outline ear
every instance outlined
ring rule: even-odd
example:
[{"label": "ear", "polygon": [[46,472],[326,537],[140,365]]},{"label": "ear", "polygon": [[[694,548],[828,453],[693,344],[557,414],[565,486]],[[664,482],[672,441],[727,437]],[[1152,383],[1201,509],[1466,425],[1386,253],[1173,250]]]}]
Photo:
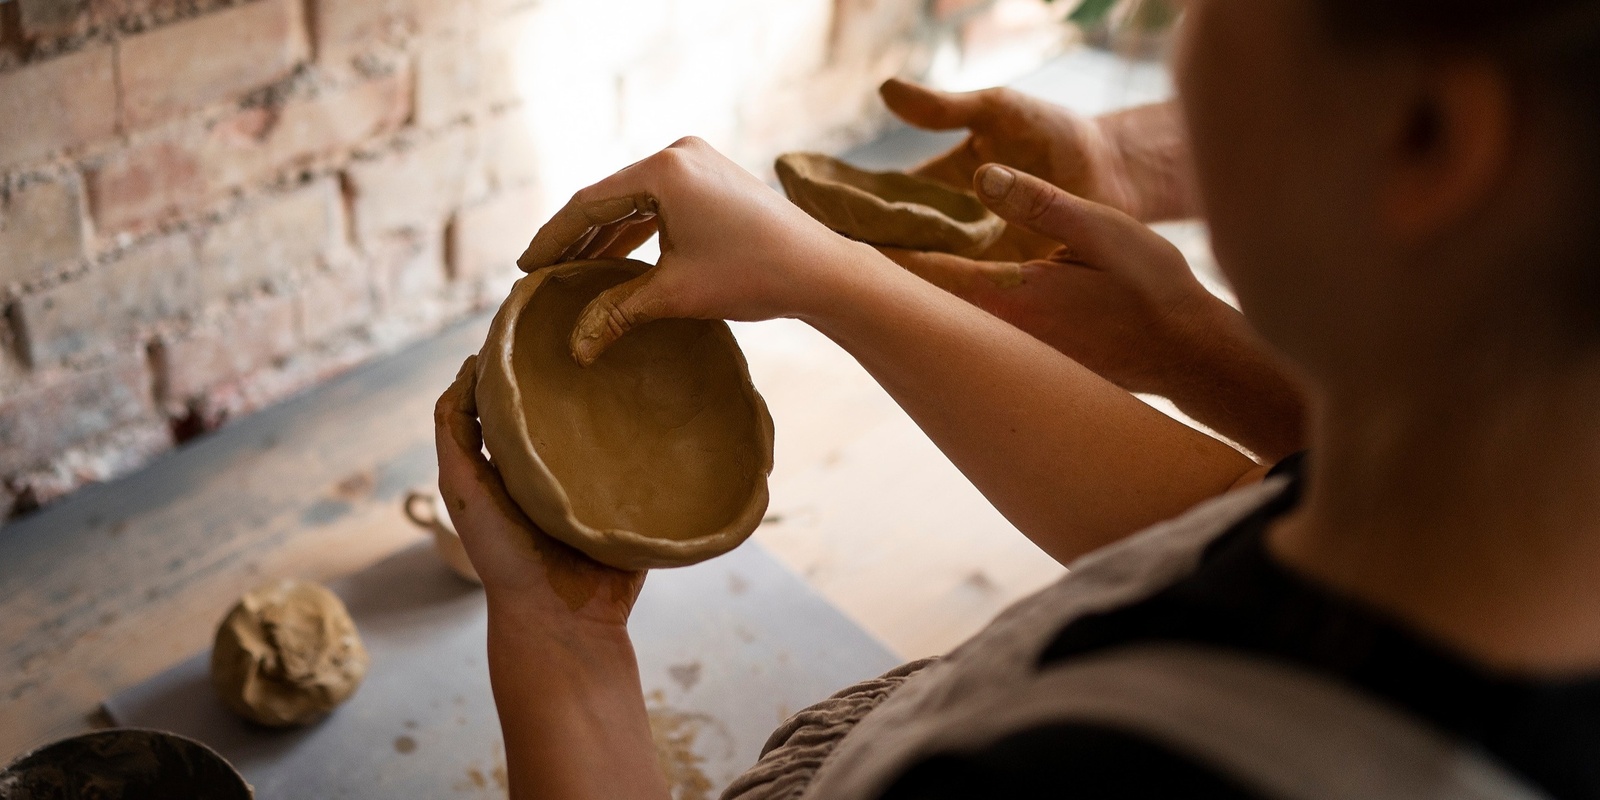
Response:
[{"label": "ear", "polygon": [[1422,241],[1445,232],[1490,203],[1509,166],[1517,110],[1509,77],[1494,63],[1479,59],[1455,59],[1428,66],[1420,75],[1393,144],[1393,168],[1381,191],[1381,209],[1390,232],[1402,241]]}]

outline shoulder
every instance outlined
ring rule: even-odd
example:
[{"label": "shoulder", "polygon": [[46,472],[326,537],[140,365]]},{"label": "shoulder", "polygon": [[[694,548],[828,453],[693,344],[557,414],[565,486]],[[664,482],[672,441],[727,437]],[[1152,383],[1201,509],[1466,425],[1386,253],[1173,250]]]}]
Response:
[{"label": "shoulder", "polygon": [[1260,796],[1182,754],[1136,735],[1090,724],[1056,723],[1020,730],[979,748],[935,754],[909,765],[880,797],[884,800],[936,800],[993,796],[1017,798],[1048,797],[1071,797],[1083,800],[1130,800],[1154,797],[1182,797],[1197,800],[1260,800]]}]

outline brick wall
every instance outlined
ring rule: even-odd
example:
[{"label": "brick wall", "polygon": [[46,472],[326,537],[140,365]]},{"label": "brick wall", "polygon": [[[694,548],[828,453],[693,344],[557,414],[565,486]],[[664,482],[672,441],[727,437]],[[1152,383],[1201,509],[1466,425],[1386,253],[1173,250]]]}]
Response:
[{"label": "brick wall", "polygon": [[[758,171],[786,148],[840,148],[872,135],[884,122],[873,88],[888,75],[921,75],[964,31],[992,37],[995,0],[12,0],[0,0],[0,447],[0,519],[137,466],[152,455],[501,299],[515,259],[540,220],[575,189],[684,135],[699,134]],[[1042,0],[1000,0],[1012,9]]]}]

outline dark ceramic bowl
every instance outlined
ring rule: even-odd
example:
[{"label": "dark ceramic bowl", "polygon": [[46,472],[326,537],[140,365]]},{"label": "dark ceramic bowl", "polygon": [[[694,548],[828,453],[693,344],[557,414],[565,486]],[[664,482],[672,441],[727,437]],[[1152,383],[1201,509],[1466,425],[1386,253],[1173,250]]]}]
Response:
[{"label": "dark ceramic bowl", "polygon": [[148,730],[116,729],[81,735],[50,744],[22,756],[0,772],[0,800],[252,800],[254,792],[232,765],[204,744],[173,734]]}]

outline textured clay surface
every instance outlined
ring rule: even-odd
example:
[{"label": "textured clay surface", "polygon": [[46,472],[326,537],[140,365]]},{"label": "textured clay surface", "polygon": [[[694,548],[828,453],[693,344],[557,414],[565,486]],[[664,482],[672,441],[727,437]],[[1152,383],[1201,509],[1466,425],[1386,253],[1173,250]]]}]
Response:
[{"label": "textured clay surface", "polygon": [[218,629],[212,655],[211,674],[214,687],[227,708],[253,722],[274,727],[301,725],[317,720],[351,696],[365,677],[370,658],[342,601],[324,586],[296,581],[284,581],[249,592],[233,608]]},{"label": "textured clay surface", "polygon": [[535,272],[518,283],[495,320],[480,360],[478,407],[487,447],[513,499],[545,531],[602,562],[621,568],[683,566],[716,556],[740,544],[758,525],[768,502],[766,478],[772,463],[772,426],[765,404],[752,386],[744,359],[725,322],[696,320],[662,320],[643,325],[617,341],[593,366],[579,367],[568,345],[579,314],[600,292],[643,273],[649,266],[632,260],[567,263]]},{"label": "textured clay surface", "polygon": [[789,153],[778,158],[774,169],[792,202],[832,230],[859,241],[880,246],[976,255],[995,243],[1004,232],[1005,222],[986,208],[974,194],[957,191],[939,183],[903,173],[865,171],[828,156],[812,153]]},{"label": "textured clay surface", "polygon": [[0,772],[0,798],[7,800],[77,800],[81,798],[100,798],[126,800],[249,800],[254,795],[249,786],[227,761],[205,746],[186,738],[155,731],[121,729],[96,732],[57,742],[23,756]]}]

